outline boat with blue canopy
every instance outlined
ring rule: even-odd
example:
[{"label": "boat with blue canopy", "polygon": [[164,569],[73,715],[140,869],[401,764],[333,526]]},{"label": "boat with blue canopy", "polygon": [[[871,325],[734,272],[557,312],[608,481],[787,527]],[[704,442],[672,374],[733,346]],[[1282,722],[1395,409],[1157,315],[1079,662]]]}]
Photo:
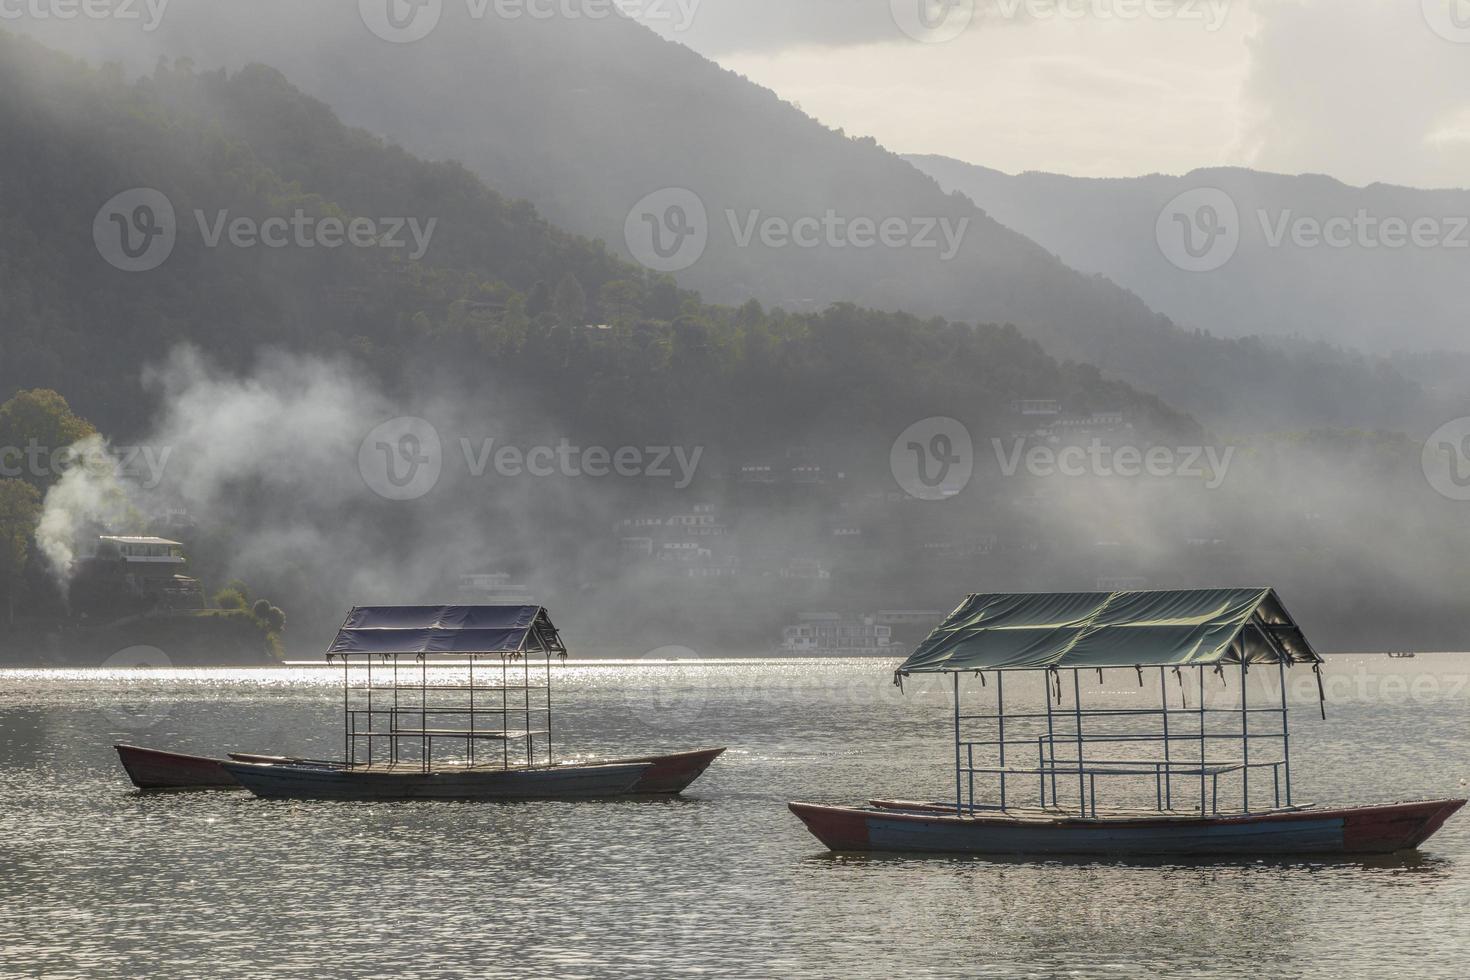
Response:
[{"label": "boat with blue canopy", "polygon": [[[1323,662],[1273,588],[1160,591],[970,595],[897,668],[895,682],[926,674],[945,677],[951,690],[954,781],[952,800],[873,800],[859,807],[793,802],[789,808],[833,851],[901,851],[1033,855],[1268,855],[1389,853],[1418,847],[1466,802],[1462,798],[1333,808],[1298,804],[1293,797],[1288,675],[1295,668],[1312,670],[1324,720]],[[1104,704],[1089,704],[1082,693],[1095,672]]]},{"label": "boat with blue canopy", "polygon": [[344,621],[327,653],[327,663],[342,666],[343,760],[327,762],[237,754],[217,765],[242,786],[261,797],[327,799],[558,799],[680,792],[699,776],[723,748],[600,762],[558,762],[555,755],[552,690],[553,664],[566,660],[567,650],[546,609],[540,606],[450,606],[356,606]]}]

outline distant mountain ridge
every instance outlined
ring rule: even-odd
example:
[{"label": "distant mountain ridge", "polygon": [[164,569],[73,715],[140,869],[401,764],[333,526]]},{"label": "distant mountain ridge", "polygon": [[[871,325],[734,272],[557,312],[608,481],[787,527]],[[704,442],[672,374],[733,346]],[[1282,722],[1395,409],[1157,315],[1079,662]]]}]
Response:
[{"label": "distant mountain ridge", "polygon": [[[276,0],[249,4],[198,4],[173,10],[157,33],[118,46],[140,61],[158,53],[192,57],[202,66],[267,61],[346,118],[428,157],[458,159],[500,192],[529,200],[552,221],[628,255],[624,237],[636,204],[659,191],[683,189],[699,197],[710,242],[697,262],[676,272],[679,282],[720,303],[750,300],[791,310],[818,310],[835,301],[969,322],[1013,323],[1058,358],[1097,364],[1105,372],[1221,427],[1254,430],[1317,425],[1420,426],[1437,414],[1418,385],[1388,365],[1328,346],[1297,344],[1290,347],[1182,330],[1109,278],[1078,272],[962,195],[954,195],[876,142],[829,129],[769,91],[626,19],[477,19],[450,3],[433,33],[415,43],[391,44],[371,35],[350,4],[310,9]],[[849,221],[944,220],[967,229],[958,256],[942,262],[936,249],[799,247],[740,246],[728,226],[773,217],[790,224],[830,213]],[[64,43],[84,47],[70,32]]]},{"label": "distant mountain ridge", "polygon": [[[944,157],[919,155],[905,157],[948,190],[965,194],[1002,223],[1032,238],[1075,268],[1111,278],[1181,325],[1228,336],[1298,337],[1379,352],[1445,349],[1470,353],[1470,332],[1465,329],[1466,274],[1470,272],[1470,190],[1418,190],[1383,184],[1353,187],[1323,175],[1288,176],[1239,168],[1205,168],[1180,176],[1153,175],[1122,179],[1077,178],[1035,171],[1014,175]],[[1220,267],[1198,272],[1179,268],[1159,241],[1158,216],[1181,195],[1203,190],[1223,192],[1236,213],[1240,240],[1228,257],[1223,250],[1207,264]]]}]

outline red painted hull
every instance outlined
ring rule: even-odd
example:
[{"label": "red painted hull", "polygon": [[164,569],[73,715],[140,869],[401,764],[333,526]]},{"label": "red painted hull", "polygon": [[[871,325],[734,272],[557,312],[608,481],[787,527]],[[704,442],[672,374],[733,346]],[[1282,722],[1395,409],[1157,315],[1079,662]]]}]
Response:
[{"label": "red painted hull", "polygon": [[609,760],[609,764],[651,763],[631,792],[641,794],[679,794],[698,778],[726,749],[722,747],[667,755],[613,760]]},{"label": "red painted hull", "polygon": [[1440,800],[1327,809],[1307,808],[1263,814],[1191,818],[1168,817],[1026,818],[996,813],[959,817],[931,805],[890,804],[887,808],[838,807],[794,802],[789,807],[816,837],[833,851],[878,851],[1036,855],[1224,856],[1385,854],[1417,848],[1465,804],[1466,800]]},{"label": "red painted hull", "polygon": [[218,759],[119,744],[114,746],[124,767],[135,786],[142,789],[240,789],[238,782],[223,769]]}]

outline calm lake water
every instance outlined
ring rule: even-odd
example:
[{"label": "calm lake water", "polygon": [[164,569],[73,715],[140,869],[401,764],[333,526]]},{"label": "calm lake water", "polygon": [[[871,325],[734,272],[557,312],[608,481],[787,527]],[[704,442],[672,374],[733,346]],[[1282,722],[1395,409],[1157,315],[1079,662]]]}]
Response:
[{"label": "calm lake water", "polygon": [[[784,807],[790,798],[852,803],[876,795],[943,797],[952,790],[946,692],[934,683],[892,687],[890,661],[747,661],[574,664],[556,669],[559,747],[572,752],[620,753],[727,744],[731,749],[682,800],[529,804],[260,802],[243,793],[140,794],[132,790],[110,746],[123,740],[212,754],[232,749],[340,756],[340,674],[324,670],[0,671],[0,972],[4,977],[367,977],[708,975],[712,976],[1221,977],[1470,977],[1470,816],[1458,814],[1417,857],[1376,860],[1170,864],[829,856]],[[1293,765],[1298,802],[1360,802],[1466,794],[1470,763],[1470,656],[1442,654],[1395,661],[1379,656],[1329,658],[1329,719],[1320,721],[1310,672],[1293,678]],[[1121,676],[1096,693],[1123,702],[1143,696]]]}]

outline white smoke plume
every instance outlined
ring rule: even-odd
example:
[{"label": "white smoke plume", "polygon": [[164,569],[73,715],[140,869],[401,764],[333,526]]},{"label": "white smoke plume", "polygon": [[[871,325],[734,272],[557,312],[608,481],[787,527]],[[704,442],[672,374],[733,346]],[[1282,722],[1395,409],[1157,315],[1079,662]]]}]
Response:
[{"label": "white smoke plume", "polygon": [[119,477],[119,462],[102,436],[93,434],[66,449],[64,474],[47,492],[35,536],[39,547],[54,577],[65,591],[71,580],[80,535],[88,528],[99,525],[118,530],[138,519],[127,488]]}]

